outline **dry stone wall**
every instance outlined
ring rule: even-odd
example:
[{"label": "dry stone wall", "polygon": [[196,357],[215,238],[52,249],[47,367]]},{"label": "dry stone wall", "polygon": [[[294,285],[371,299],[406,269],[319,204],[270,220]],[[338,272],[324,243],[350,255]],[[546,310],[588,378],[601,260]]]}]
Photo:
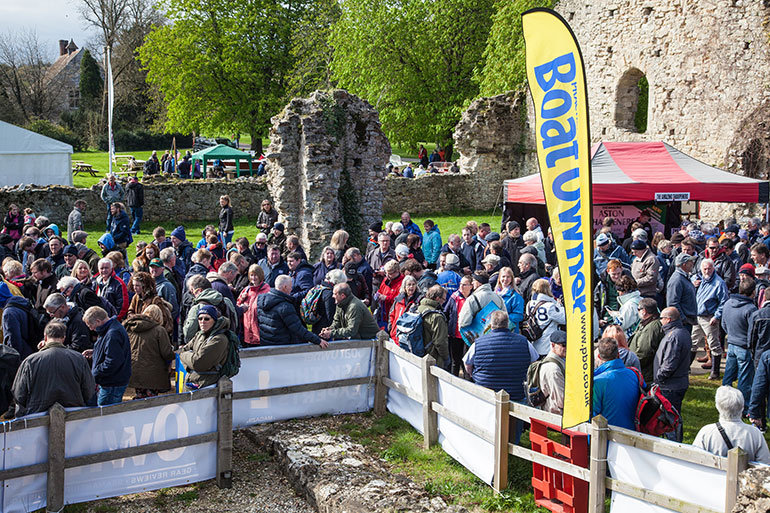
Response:
[{"label": "dry stone wall", "polygon": [[[692,156],[709,164],[756,177],[767,178],[770,132],[768,125],[770,110],[770,49],[766,24],[770,3],[756,0],[729,0],[713,2],[685,0],[561,0],[555,8],[571,25],[581,46],[586,68],[592,141],[648,141],[663,140]],[[648,123],[645,133],[637,133],[633,127],[633,115],[637,107],[636,84],[643,75],[649,83]]]},{"label": "dry stone wall", "polygon": [[268,184],[276,208],[288,231],[296,233],[311,259],[315,258],[337,229],[344,228],[351,234],[351,241],[359,243],[365,239],[366,226],[381,219],[385,197],[385,166],[390,156],[391,146],[381,129],[377,112],[365,101],[343,90],[315,91],[307,98],[294,98],[280,114],[273,118],[268,151]]},{"label": "dry stone wall", "polygon": [[[231,181],[216,180],[177,181],[165,183],[145,183],[144,224],[149,222],[162,225],[168,229],[186,221],[209,221],[216,225],[220,208],[218,200],[220,196],[225,194],[230,195],[236,217],[250,217],[256,219],[260,209],[261,201],[269,196],[264,178],[251,178]],[[104,222],[106,215],[106,208],[100,197],[101,186],[95,186],[89,189],[60,186],[30,186],[22,188],[3,187],[0,191],[0,207],[5,213],[9,204],[16,203],[22,208],[31,207],[38,216],[43,215],[62,227],[66,227],[67,217],[77,199],[84,199],[88,205],[85,222],[90,223]]]}]

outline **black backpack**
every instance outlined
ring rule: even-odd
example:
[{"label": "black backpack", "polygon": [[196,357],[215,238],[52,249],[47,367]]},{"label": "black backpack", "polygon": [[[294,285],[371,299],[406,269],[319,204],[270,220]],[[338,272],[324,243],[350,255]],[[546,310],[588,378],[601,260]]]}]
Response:
[{"label": "black backpack", "polygon": [[542,388],[540,384],[540,370],[543,364],[548,362],[552,362],[559,366],[563,373],[565,371],[564,364],[558,358],[548,355],[544,358],[536,361],[528,366],[526,388],[528,401],[531,406],[538,407],[545,403],[547,396],[542,392]]},{"label": "black backpack", "polygon": [[534,342],[538,340],[542,337],[544,330],[537,321],[536,317],[538,308],[547,302],[545,301],[539,301],[535,306],[524,318],[521,323],[521,334],[531,342]]}]

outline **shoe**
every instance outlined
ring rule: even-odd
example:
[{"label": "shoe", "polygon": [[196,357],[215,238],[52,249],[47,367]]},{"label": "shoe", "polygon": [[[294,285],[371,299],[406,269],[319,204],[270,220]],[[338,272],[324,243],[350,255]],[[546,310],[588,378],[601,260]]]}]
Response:
[{"label": "shoe", "polygon": [[709,359],[709,355],[707,354],[701,357],[697,358],[696,357],[696,361],[700,363],[704,363],[708,361]]},{"label": "shoe", "polygon": [[699,366],[703,369],[711,369],[712,367],[712,362],[710,361],[706,362],[708,363],[704,363]]}]

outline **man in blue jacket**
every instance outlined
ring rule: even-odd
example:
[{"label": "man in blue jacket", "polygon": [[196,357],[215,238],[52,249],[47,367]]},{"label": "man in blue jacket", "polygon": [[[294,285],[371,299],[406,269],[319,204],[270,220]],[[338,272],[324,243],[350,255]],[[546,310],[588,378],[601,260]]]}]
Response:
[{"label": "man in blue jacket", "polygon": [[704,258],[700,265],[700,274],[695,283],[697,287],[696,298],[698,313],[697,322],[692,331],[692,351],[697,352],[698,346],[702,339],[706,352],[710,355],[711,359],[702,365],[703,369],[711,368],[709,379],[714,380],[719,378],[722,353],[722,349],[720,341],[719,326],[721,319],[724,305],[729,298],[729,292],[726,284],[716,271],[715,262],[709,258]]},{"label": "man in blue jacket", "polygon": [[314,270],[312,266],[304,259],[300,253],[295,251],[290,253],[287,257],[287,263],[289,270],[289,275],[292,279],[293,287],[292,285],[291,295],[295,300],[297,306],[314,285],[313,274]]},{"label": "man in blue jacket", "polygon": [[697,307],[696,290],[693,284],[690,280],[690,273],[692,272],[697,256],[693,256],[683,252],[678,255],[675,260],[676,269],[669,279],[666,290],[667,307],[675,307],[679,312],[679,317],[685,329],[690,333],[692,332],[692,326],[697,323]]},{"label": "man in blue jacket", "polygon": [[425,231],[422,248],[428,267],[435,271],[439,260],[440,251],[442,244],[441,234],[438,226],[430,218],[423,223]]},{"label": "man in blue jacket", "polygon": [[403,226],[405,233],[409,233],[418,235],[422,242],[423,238],[423,235],[418,225],[412,221],[411,217],[409,212],[403,212],[401,216],[401,222]]},{"label": "man in blue jacket", "polygon": [[260,340],[260,345],[284,345],[288,344],[313,343],[319,345],[323,348],[328,347],[328,343],[312,332],[307,330],[301,321],[295,307],[295,302],[291,296],[292,280],[289,275],[280,275],[275,280],[275,287],[265,294],[260,295],[257,299],[257,306]]},{"label": "man in blue jacket", "polygon": [[92,373],[95,381],[99,388],[97,398],[97,406],[103,406],[120,403],[131,376],[131,348],[127,333],[116,317],[109,317],[106,311],[100,307],[91,307],[84,313],[83,320],[87,326],[98,335],[94,348],[84,351],[83,356],[92,358]]},{"label": "man in blue jacket", "polygon": [[600,233],[596,238],[596,247],[594,255],[595,270],[598,276],[605,270],[609,261],[613,259],[617,259],[623,264],[625,268],[630,269],[631,261],[623,247],[616,244],[608,234],[604,233]]},{"label": "man in blue jacket", "polygon": [[723,309],[721,325],[727,335],[728,349],[722,385],[731,386],[737,378],[737,387],[742,393],[744,397],[744,415],[750,403],[752,382],[754,377],[754,366],[749,341],[750,319],[757,309],[754,303],[755,282],[751,280],[740,281],[738,294],[732,294]]},{"label": "man in blue jacket", "polygon": [[32,340],[31,317],[31,311],[34,307],[27,298],[16,296],[12,296],[5,283],[0,282],[0,303],[4,308],[2,314],[3,344],[13,347],[19,354],[22,361],[28,356],[36,351],[36,347],[40,340]]},{"label": "man in blue jacket", "polygon": [[628,369],[620,358],[617,343],[614,338],[604,337],[598,341],[595,357],[596,361],[596,368],[594,372],[592,408],[592,416],[601,415],[605,417],[609,425],[635,430],[635,416],[640,394],[638,377],[632,370]]}]

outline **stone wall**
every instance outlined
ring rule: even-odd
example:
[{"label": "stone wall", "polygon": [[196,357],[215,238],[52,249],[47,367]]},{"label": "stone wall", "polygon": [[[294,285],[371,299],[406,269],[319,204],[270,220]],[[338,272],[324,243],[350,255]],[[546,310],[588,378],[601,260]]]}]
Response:
[{"label": "stone wall", "polygon": [[[168,229],[186,221],[209,221],[216,225],[220,208],[218,200],[220,195],[230,195],[235,217],[249,217],[255,219],[259,212],[262,199],[270,198],[264,178],[250,178],[231,181],[214,180],[179,181],[167,183],[145,183],[145,197],[144,222],[162,225]],[[0,191],[0,206],[4,215],[10,203],[16,203],[22,208],[31,207],[38,216],[43,215],[65,228],[67,217],[77,199],[83,199],[87,202],[86,223],[104,222],[106,215],[106,208],[100,197],[101,186],[95,186],[89,189],[60,186],[51,186],[39,187],[32,186],[21,188],[3,187]]]},{"label": "stone wall", "polygon": [[[765,24],[770,10],[768,2],[741,0],[706,2],[687,0],[613,0],[560,0],[555,9],[569,21],[581,46],[586,68],[592,141],[646,141],[663,140],[684,152],[709,164],[767,180],[770,133],[767,116],[770,112],[770,45]],[[636,133],[631,120],[636,107],[635,84],[643,74],[649,83],[648,123],[646,133]]]},{"label": "stone wall", "polygon": [[404,211],[408,211],[412,214],[446,213],[458,210],[474,210],[479,208],[477,199],[471,193],[475,178],[471,174],[465,172],[457,174],[424,175],[414,179],[395,177],[388,177],[386,181],[387,189],[384,206],[384,212],[390,214],[399,214]]},{"label": "stone wall", "polygon": [[268,183],[275,206],[288,231],[297,234],[311,259],[315,259],[336,229],[345,228],[351,235],[351,241],[360,244],[365,238],[367,225],[381,219],[385,193],[385,167],[391,152],[390,144],[381,129],[378,114],[367,102],[343,90],[315,91],[307,98],[295,98],[274,118],[270,133],[271,142],[267,151],[268,165]]}]

